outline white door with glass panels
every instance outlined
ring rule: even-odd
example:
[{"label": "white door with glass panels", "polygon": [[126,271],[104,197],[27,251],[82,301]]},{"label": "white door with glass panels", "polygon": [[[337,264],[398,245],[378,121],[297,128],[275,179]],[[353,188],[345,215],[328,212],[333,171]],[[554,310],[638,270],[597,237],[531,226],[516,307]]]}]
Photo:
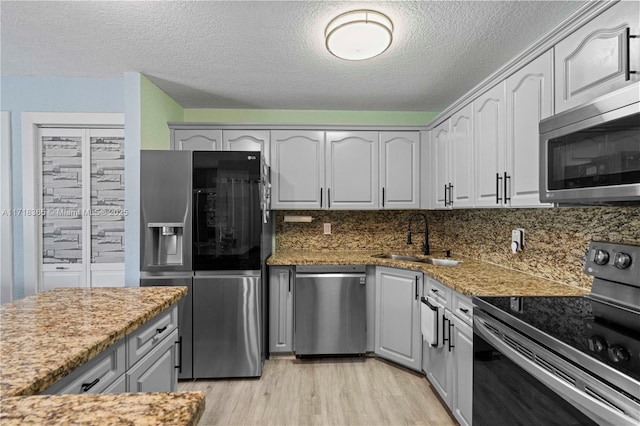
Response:
[{"label": "white door with glass panels", "polygon": [[39,135],[41,170],[40,186],[42,195],[40,207],[35,213],[41,220],[42,287],[44,291],[59,287],[89,287],[124,286],[124,171],[124,129],[79,129],[41,128]]}]

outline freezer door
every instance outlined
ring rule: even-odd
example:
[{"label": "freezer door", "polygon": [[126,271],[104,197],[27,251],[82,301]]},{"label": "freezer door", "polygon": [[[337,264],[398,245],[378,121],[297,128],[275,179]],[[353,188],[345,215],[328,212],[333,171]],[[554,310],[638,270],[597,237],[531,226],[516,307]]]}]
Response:
[{"label": "freezer door", "polygon": [[192,305],[193,289],[191,276],[183,277],[146,276],[140,279],[140,287],[155,286],[184,286],[188,287],[188,294],[178,302],[178,332],[179,336],[178,371],[178,379],[189,379],[193,378],[192,340],[193,341]]},{"label": "freezer door", "polygon": [[234,275],[210,276],[194,277],[194,363],[193,370],[195,378],[254,377],[260,376],[262,372],[262,340],[260,276]]}]

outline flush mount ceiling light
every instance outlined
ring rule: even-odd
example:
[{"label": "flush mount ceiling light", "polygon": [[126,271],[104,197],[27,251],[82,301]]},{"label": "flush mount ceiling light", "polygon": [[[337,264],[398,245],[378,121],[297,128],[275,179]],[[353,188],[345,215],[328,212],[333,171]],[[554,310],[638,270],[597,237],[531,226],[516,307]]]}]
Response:
[{"label": "flush mount ceiling light", "polygon": [[384,52],[390,45],[392,41],[393,23],[387,16],[379,12],[371,10],[355,10],[340,15],[333,19],[327,26],[325,30],[326,46],[329,52],[335,56],[344,59],[357,61],[372,58]]}]

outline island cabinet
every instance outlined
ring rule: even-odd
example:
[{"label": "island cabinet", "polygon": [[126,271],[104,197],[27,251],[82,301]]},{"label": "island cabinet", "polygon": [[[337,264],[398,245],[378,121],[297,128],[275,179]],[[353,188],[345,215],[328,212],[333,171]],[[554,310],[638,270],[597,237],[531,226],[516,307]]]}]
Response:
[{"label": "island cabinet", "polygon": [[425,343],[422,364],[422,368],[427,377],[442,399],[447,405],[461,426],[470,426],[472,421],[473,357],[472,303],[470,298],[455,291],[431,278],[427,278],[424,291],[434,300],[439,310],[438,324],[441,328],[438,342],[434,347]]},{"label": "island cabinet", "polygon": [[294,351],[293,339],[294,333],[294,311],[293,278],[294,276],[292,267],[281,267],[271,266],[269,270],[269,353],[280,353],[284,352],[289,353]]},{"label": "island cabinet", "polygon": [[420,321],[420,299],[422,292],[423,273],[419,272],[385,267],[376,267],[375,278],[376,285],[375,338],[375,353],[379,356],[414,370],[420,371],[422,353]]},{"label": "island cabinet", "polygon": [[590,101],[595,98],[640,81],[640,38],[631,36],[640,36],[640,1],[620,1],[579,28],[567,37],[555,45],[554,53],[555,71],[555,108],[558,113]]},{"label": "island cabinet", "polygon": [[175,392],[177,388],[177,377],[179,366],[176,347],[178,343],[178,318],[177,305],[173,305],[131,333],[109,347],[42,392],[42,394],[77,394],[139,392]]}]

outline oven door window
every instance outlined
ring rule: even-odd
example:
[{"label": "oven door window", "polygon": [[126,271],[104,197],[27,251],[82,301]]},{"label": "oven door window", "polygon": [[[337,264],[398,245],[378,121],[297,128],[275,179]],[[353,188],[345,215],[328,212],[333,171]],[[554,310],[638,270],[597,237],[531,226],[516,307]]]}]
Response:
[{"label": "oven door window", "polygon": [[635,114],[563,136],[548,140],[548,177],[547,181],[549,190],[560,190],[640,183],[640,114]]},{"label": "oven door window", "polygon": [[473,390],[473,426],[493,426],[504,425],[515,426],[560,425],[564,426],[573,425],[597,425],[597,424],[521,368],[478,335],[474,333]]}]

